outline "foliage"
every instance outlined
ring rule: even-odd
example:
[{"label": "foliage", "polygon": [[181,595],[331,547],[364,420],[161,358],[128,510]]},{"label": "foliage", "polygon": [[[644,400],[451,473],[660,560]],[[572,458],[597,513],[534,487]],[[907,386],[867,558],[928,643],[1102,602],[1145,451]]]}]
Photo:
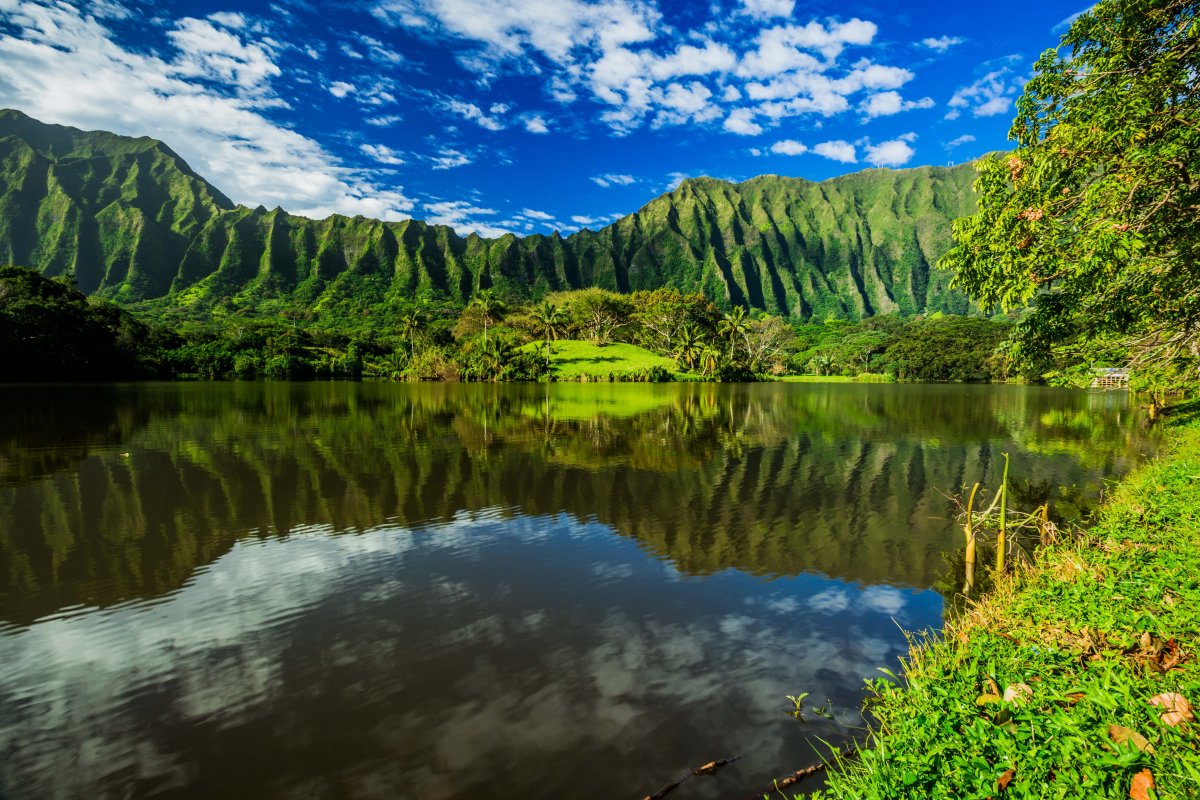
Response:
[{"label": "foliage", "polygon": [[1195,3],[1184,0],[1103,0],[1075,20],[1058,49],[1044,53],[1020,101],[1010,134],[1017,151],[981,161],[976,188],[980,198],[979,213],[954,223],[955,246],[940,263],[955,272],[955,282],[983,306],[1019,307],[1031,302],[1033,310],[1018,328],[1016,356],[1039,374],[1114,356],[1147,373],[1149,385],[1195,386],[1200,362],[1200,112],[1200,24]]},{"label": "foliage", "polygon": [[1174,429],[1170,455],[1127,478],[1106,506],[1098,523],[1076,541],[1062,541],[1046,550],[1036,564],[997,582],[996,592],[953,623],[942,640],[918,646],[904,671],[904,685],[881,679],[872,684],[877,696],[869,708],[880,724],[858,761],[843,762],[830,776],[829,797],[900,798],[1012,797],[1129,798],[1138,776],[1149,770],[1159,797],[1193,797],[1200,775],[1192,725],[1178,710],[1200,701],[1200,662],[1193,656],[1200,647],[1200,588],[1194,578],[1200,568],[1200,497],[1194,477],[1200,470],[1200,423]]},{"label": "foliage", "polygon": [[111,303],[89,299],[67,282],[50,280],[29,269],[7,265],[0,268],[0,353],[4,354],[2,380],[109,379],[153,376],[157,370],[151,355],[154,348],[164,343],[164,338]]}]

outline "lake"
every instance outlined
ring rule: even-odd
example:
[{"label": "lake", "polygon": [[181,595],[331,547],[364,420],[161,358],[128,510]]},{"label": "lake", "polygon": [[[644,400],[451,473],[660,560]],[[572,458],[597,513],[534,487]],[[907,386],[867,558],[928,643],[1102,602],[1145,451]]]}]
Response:
[{"label": "lake", "polygon": [[[1009,452],[1015,504],[1029,509],[1046,499],[1069,517],[1152,450],[1153,439],[1127,395],[1011,386],[804,384],[399,385],[375,383],[222,383],[0,388],[0,794],[6,798],[642,798],[686,770],[716,758],[744,757],[715,776],[689,780],[671,798],[745,797],[808,764],[861,729],[864,682],[898,666],[908,631],[936,628],[942,620],[949,554],[963,543],[948,497],[975,480],[994,488]],[[787,696],[805,692],[805,721],[794,719]]]}]

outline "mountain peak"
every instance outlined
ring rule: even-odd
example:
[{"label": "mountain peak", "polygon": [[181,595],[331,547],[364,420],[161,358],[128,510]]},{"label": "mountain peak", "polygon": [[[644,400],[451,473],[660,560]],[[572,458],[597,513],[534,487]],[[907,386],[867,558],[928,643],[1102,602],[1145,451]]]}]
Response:
[{"label": "mountain peak", "polygon": [[[584,229],[570,235],[487,238],[413,220],[396,222],[344,216],[316,221],[274,210],[235,206],[161,141],[41,123],[14,109],[0,111],[0,261],[28,264],[49,275],[73,272],[81,289],[118,300],[207,307],[231,303],[255,305],[279,299],[363,312],[397,297],[420,296],[464,302],[482,285],[514,297],[533,297],[565,289],[597,286],[624,292],[663,287],[706,294],[721,306],[742,305],[796,317],[856,317],[889,312],[912,314],[967,307],[934,265],[950,243],[950,220],[974,211],[973,168],[868,170],[821,183],[775,175],[760,175],[738,184],[711,177],[688,177],[670,192],[599,230]],[[16,149],[25,157],[4,157]]]}]

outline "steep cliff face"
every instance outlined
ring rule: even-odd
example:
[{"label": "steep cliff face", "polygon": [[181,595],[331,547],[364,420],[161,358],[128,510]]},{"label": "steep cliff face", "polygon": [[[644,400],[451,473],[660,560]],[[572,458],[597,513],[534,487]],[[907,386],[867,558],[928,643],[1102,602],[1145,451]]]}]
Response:
[{"label": "steep cliff face", "polygon": [[488,239],[413,220],[394,222],[336,216],[314,221],[275,209],[237,207],[161,142],[44,124],[10,109],[0,112],[0,263],[29,265],[49,275],[73,273],[82,290],[124,302],[158,300],[173,305],[257,305],[271,301],[301,303],[317,309],[372,304],[403,296],[441,297],[462,302],[478,289],[492,287],[520,296],[535,297],[550,291],[596,285],[621,291],[667,287],[704,292],[722,305],[741,304],[799,317],[966,310],[966,300],[947,288],[947,276],[933,265],[950,244],[950,221],[975,209],[972,167],[869,170],[820,183],[766,175],[738,184],[705,178],[692,179],[600,231]]}]

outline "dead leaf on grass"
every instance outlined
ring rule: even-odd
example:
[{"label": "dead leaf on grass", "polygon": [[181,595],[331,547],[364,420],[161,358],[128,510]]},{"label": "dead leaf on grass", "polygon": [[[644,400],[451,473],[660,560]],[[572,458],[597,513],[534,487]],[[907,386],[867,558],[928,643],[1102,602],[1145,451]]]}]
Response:
[{"label": "dead leaf on grass", "polygon": [[1154,782],[1152,774],[1149,769],[1144,769],[1133,777],[1129,792],[1131,800],[1151,800],[1150,791],[1154,786]]},{"label": "dead leaf on grass", "polygon": [[1178,693],[1166,692],[1149,699],[1152,705],[1163,707],[1164,711],[1160,716],[1161,720],[1166,724],[1173,727],[1181,725],[1194,719],[1191,706],[1188,700]]},{"label": "dead leaf on grass", "polygon": [[997,780],[999,791],[1005,791],[1015,776],[1015,770],[1010,768],[1003,773]]},{"label": "dead leaf on grass", "polygon": [[1109,737],[1116,743],[1120,745],[1129,744],[1135,747],[1142,752],[1153,753],[1153,747],[1145,737],[1129,728],[1120,725],[1110,724],[1108,728]]},{"label": "dead leaf on grass", "polygon": [[1024,683],[1018,683],[1007,686],[1004,692],[1003,699],[1006,703],[1010,703],[1014,705],[1022,705],[1033,697],[1033,691],[1031,687]]}]

